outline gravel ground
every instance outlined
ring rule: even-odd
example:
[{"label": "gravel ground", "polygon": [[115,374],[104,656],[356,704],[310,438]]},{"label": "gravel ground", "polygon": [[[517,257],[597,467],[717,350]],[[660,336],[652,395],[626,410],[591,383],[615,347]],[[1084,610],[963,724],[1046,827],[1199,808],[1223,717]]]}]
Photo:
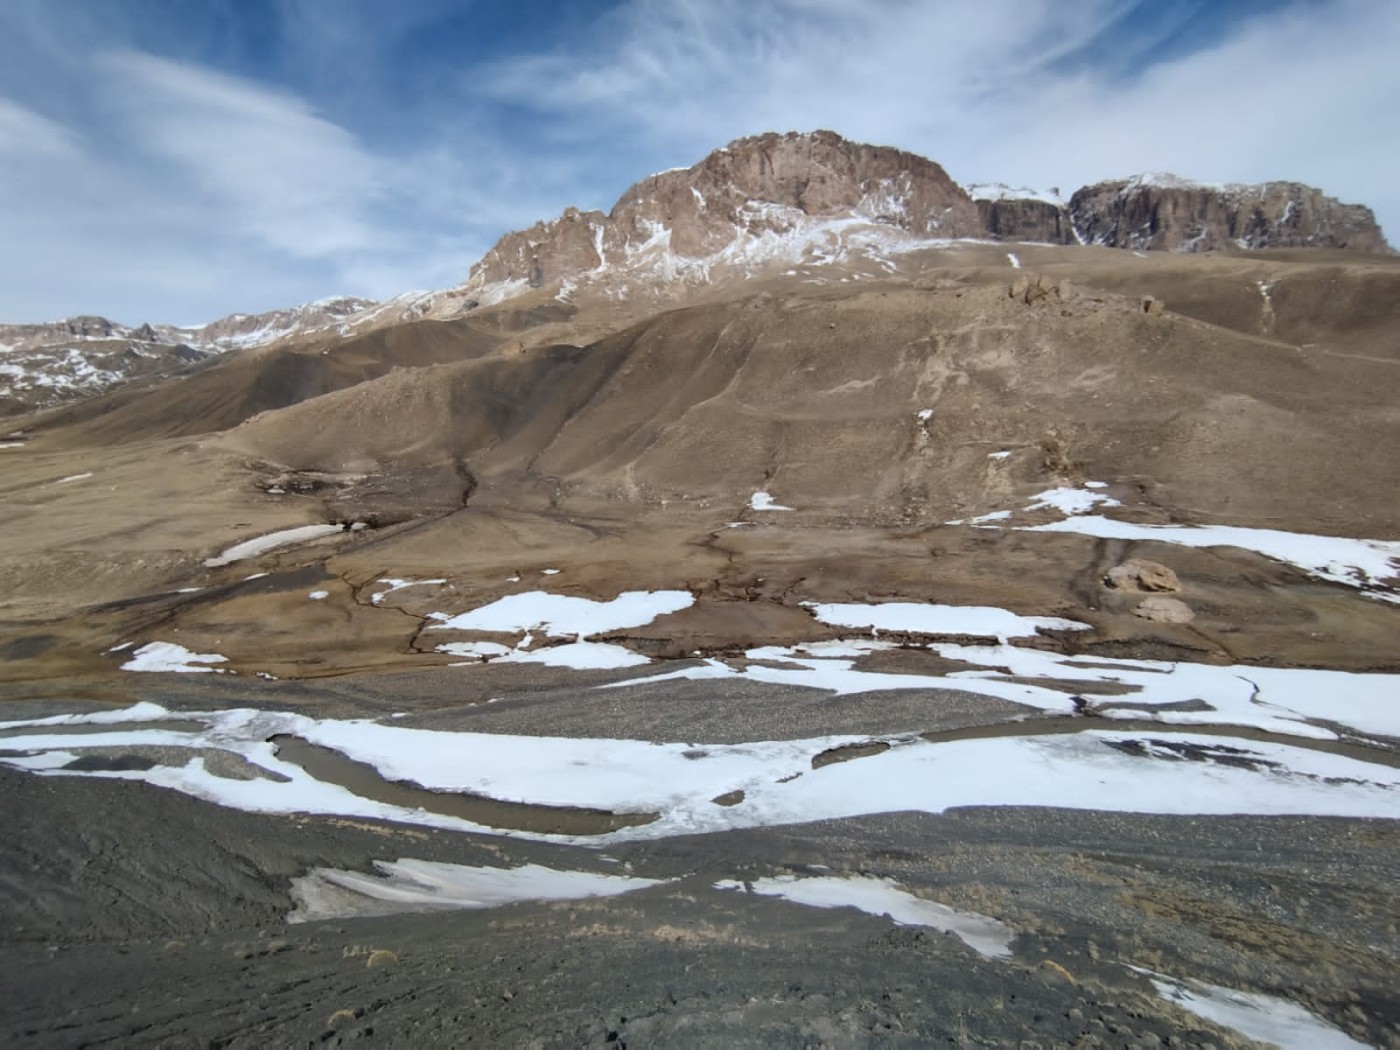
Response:
[{"label": "gravel ground", "polygon": [[[1393,821],[1168,818],[1030,809],[966,809],[939,816],[904,814],[632,844],[598,851],[334,819],[270,817],[231,811],[138,783],[36,777],[0,770],[0,833],[9,846],[0,857],[0,1038],[10,1045],[331,1046],[353,1041],[392,1046],[528,1045],[863,1046],[1245,1046],[1249,1042],[1170,1005],[1125,964],[1294,999],[1370,1045],[1400,1046],[1400,1003],[1393,981],[1400,949],[1392,889],[1400,836]],[[316,865],[367,870],[373,860],[403,857],[503,866],[529,863],[674,880],[652,889],[605,900],[286,925],[290,880]],[[917,894],[1001,919],[1017,933],[1011,960],[984,959],[954,938],[846,909],[824,910],[712,887],[717,880],[820,873],[889,877]]]}]

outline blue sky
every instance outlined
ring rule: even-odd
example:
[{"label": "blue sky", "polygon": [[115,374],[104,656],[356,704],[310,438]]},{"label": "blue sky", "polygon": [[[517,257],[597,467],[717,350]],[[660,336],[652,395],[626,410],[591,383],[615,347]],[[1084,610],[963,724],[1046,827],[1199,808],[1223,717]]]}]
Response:
[{"label": "blue sky", "polygon": [[654,170],[687,165],[734,138],[762,131],[829,128],[855,139],[898,146],[938,160],[956,179],[1063,187],[1158,169],[1215,182],[1295,178],[1373,208],[1393,239],[1400,233],[1400,5],[1386,0],[578,0],[570,3],[420,0],[5,0],[0,22],[0,321],[36,321],[84,312],[126,321],[202,322],[235,311],[253,312],[342,292],[380,298],[410,289],[453,286],[501,233],[553,216],[570,204],[607,209],[627,186]]}]

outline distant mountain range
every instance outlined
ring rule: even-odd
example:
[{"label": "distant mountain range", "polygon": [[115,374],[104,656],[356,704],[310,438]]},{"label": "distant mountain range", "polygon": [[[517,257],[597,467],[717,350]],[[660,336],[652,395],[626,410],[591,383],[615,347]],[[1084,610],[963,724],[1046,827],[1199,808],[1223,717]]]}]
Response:
[{"label": "distant mountain range", "polygon": [[1199,252],[1291,248],[1329,248],[1374,253],[1391,251],[1368,207],[1340,203],[1317,189],[1294,182],[1214,186],[1159,173],[1082,187],[1065,200],[1056,189],[1040,191],[997,184],[958,185],[934,161],[896,149],[850,142],[830,131],[741,138],[690,167],[651,175],[628,189],[608,213],[570,208],[559,217],[501,237],[457,288],[434,292],[411,292],[382,303],[342,296],[257,315],[236,314],[197,328],[146,324],[131,328],[100,317],[77,317],[45,324],[0,325],[0,414],[14,415],[91,396],[134,379],[171,374],[222,352],[324,340],[332,342],[379,327],[425,318],[449,318],[541,288],[554,288],[560,303],[586,291],[616,299],[676,300],[692,290],[764,274],[862,260],[880,271],[895,272],[901,254],[970,241],[1036,242],[1153,251]]}]

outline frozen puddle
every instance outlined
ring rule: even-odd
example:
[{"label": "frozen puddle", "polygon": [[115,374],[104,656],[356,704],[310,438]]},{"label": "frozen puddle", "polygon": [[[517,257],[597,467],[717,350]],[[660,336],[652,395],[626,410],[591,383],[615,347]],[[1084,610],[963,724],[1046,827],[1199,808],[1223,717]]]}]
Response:
[{"label": "frozen puddle", "polygon": [[[573,842],[664,837],[906,811],[936,813],[958,806],[1032,806],[1175,815],[1301,815],[1400,818],[1400,770],[1382,763],[1292,744],[1197,733],[1088,730],[1073,733],[938,740],[852,736],[712,745],[451,732],[249,709],[180,714],[197,729],[171,729],[169,713],[153,704],[125,712],[7,724],[1,763],[38,774],[135,778],[233,808],[270,813],[316,813]],[[63,768],[84,750],[138,745],[184,750],[190,761],[141,769]],[[205,764],[210,752],[227,752],[267,775],[231,780]],[[853,761],[821,763],[825,751],[883,744],[883,749]]]},{"label": "frozen puddle", "polygon": [[891,881],[868,877],[813,877],[779,876],[743,882],[727,880],[715,884],[717,889],[737,890],[748,889],[755,894],[779,897],[798,904],[826,908],[852,907],[875,916],[887,916],[898,925],[924,926],[954,935],[986,958],[1010,958],[1013,935],[1000,921],[976,913],[964,912],[940,903],[921,898],[901,889]]},{"label": "frozen puddle", "polygon": [[1196,980],[1181,980],[1134,967],[1137,972],[1147,975],[1160,995],[1196,1015],[1259,1041],[1288,1050],[1365,1050],[1366,1044],[1356,1041],[1337,1028],[1289,1000],[1257,993],[1242,992]]},{"label": "frozen puddle", "polygon": [[203,563],[205,567],[213,568],[220,567],[286,546],[305,542],[344,531],[343,526],[328,524],[315,524],[283,530],[251,539],[230,547],[217,556],[205,559]]},{"label": "frozen puddle", "polygon": [[660,880],[552,869],[535,864],[508,869],[470,866],[404,858],[396,862],[374,861],[380,876],[320,867],[292,882],[291,894],[298,907],[288,917],[289,923],[434,910],[484,909],[528,901],[556,901],[620,895],[662,884]]},{"label": "frozen puddle", "polygon": [[[1248,550],[1295,567],[1316,578],[1357,588],[1369,597],[1400,604],[1400,593],[1390,581],[1400,580],[1400,541],[1346,538],[1224,525],[1148,525],[1119,521],[1088,512],[1098,507],[1122,506],[1097,490],[1106,487],[1102,482],[1088,482],[1083,489],[1061,488],[1038,494],[1024,510],[1055,509],[1065,515],[1064,519],[1039,525],[1013,526],[1000,524],[1013,516],[1011,511],[997,511],[970,519],[965,523],[985,527],[1010,527],[1018,531],[1075,533],[1098,538],[1161,542],[1196,548],[1231,547]],[[961,519],[946,524],[965,524]]]}]

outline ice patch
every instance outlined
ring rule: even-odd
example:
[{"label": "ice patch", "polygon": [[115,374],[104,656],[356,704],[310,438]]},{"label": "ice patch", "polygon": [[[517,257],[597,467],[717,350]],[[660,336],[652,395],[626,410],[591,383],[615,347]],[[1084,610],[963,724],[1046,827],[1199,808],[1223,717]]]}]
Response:
[{"label": "ice patch", "polygon": [[370,597],[372,604],[379,605],[387,595],[405,588],[415,586],[438,585],[446,584],[447,580],[442,578],[422,580],[391,578],[381,578],[375,582],[387,585],[387,589],[379,592],[373,593]]},{"label": "ice patch", "polygon": [[298,906],[287,918],[290,923],[414,911],[484,909],[526,901],[571,900],[618,895],[664,884],[661,880],[553,869],[534,864],[513,868],[480,867],[405,858],[394,862],[374,861],[381,876],[321,867],[292,882],[291,895]]},{"label": "ice patch", "polygon": [[1012,268],[1019,269],[1021,268],[1021,261],[1016,253],[1008,252],[1007,257]]},{"label": "ice patch", "polygon": [[203,560],[204,567],[220,567],[282,547],[305,542],[343,531],[341,525],[317,524],[282,530],[236,544],[216,556]]},{"label": "ice patch", "polygon": [[988,459],[999,460],[1004,460],[1008,458],[1012,455],[1012,451],[1008,450],[1003,450],[988,454]]},{"label": "ice patch", "polygon": [[777,504],[771,494],[765,491],[756,491],[751,497],[749,505],[750,509],[757,511],[790,511],[794,508]]},{"label": "ice patch", "polygon": [[1033,497],[1025,509],[1029,511],[1044,509],[1055,509],[1068,516],[1085,514],[1097,506],[1112,507],[1122,506],[1120,502],[1112,498],[1087,489],[1099,489],[1107,486],[1102,483],[1086,483],[1085,489],[1061,487],[1045,491]]},{"label": "ice patch", "polygon": [[[1120,521],[1088,513],[1098,507],[1117,507],[1123,504],[1099,491],[1107,487],[1105,482],[1089,481],[1082,488],[1062,487],[1039,493],[1025,508],[1026,512],[1053,508],[1066,516],[1063,520],[1030,526],[1008,526],[1019,531],[1075,533],[1100,538],[1171,543],[1195,548],[1234,547],[1251,551],[1293,566],[1314,577],[1360,589],[1368,597],[1400,605],[1400,593],[1390,581],[1400,580],[1400,541],[1347,538],[1234,526],[1212,525],[1151,525]],[[970,519],[969,524],[989,527],[1012,516],[1011,511],[996,511]],[[961,525],[961,518],[944,524]]]},{"label": "ice patch", "polygon": [[1010,958],[1012,934],[1000,921],[975,913],[961,911],[940,903],[923,899],[901,889],[892,881],[868,877],[812,877],[778,876],[753,880],[747,884],[730,880],[716,883],[716,888],[734,890],[748,888],[755,894],[780,897],[795,903],[822,908],[853,907],[872,915],[889,917],[895,924],[926,926],[954,935],[986,958]]},{"label": "ice patch", "polygon": [[696,599],[687,591],[626,591],[609,602],[535,591],[509,595],[478,609],[451,617],[435,614],[441,620],[427,628],[434,630],[462,630],[513,633],[538,629],[551,636],[582,639],[607,631],[643,626],[660,616],[679,611],[692,605]]},{"label": "ice patch", "polygon": [[[857,639],[785,647],[771,646],[749,650],[744,656],[754,662],[740,670],[716,659],[656,675],[614,683],[602,688],[621,688],[667,680],[744,679],[772,684],[827,690],[839,695],[911,689],[953,690],[1003,699],[1054,714],[1072,714],[1088,703],[1103,718],[1156,720],[1166,725],[1238,725],[1296,737],[1334,740],[1337,734],[1308,720],[1331,722],[1364,735],[1400,737],[1400,680],[1397,676],[1308,669],[1284,669],[1070,656],[1008,644],[977,646],[933,642],[927,648],[945,659],[969,665],[967,670],[935,674],[877,672],[857,669],[854,661],[864,654],[891,647],[891,643]],[[971,633],[956,615],[970,607],[912,606],[915,610],[949,610],[948,619],[936,612],[930,626],[954,628],[944,633]],[[996,610],[1012,620],[989,616],[980,627],[1025,630],[1040,626],[1035,619]],[[1119,686],[1123,695],[1083,697],[1076,682],[1093,695],[1095,682]],[[868,616],[852,614],[849,619],[870,620]],[[894,623],[911,622],[895,614]],[[888,608],[853,606],[859,610]]]},{"label": "ice patch", "polygon": [[1400,604],[1400,594],[1384,581],[1400,578],[1400,542],[1323,536],[1266,529],[1212,525],[1195,526],[1145,525],[1083,515],[1037,526],[1018,527],[1021,531],[1077,533],[1094,537],[1171,543],[1192,547],[1233,547],[1249,550],[1291,565],[1314,577],[1361,589],[1369,597]]},{"label": "ice patch", "polygon": [[480,642],[446,643],[436,646],[435,651],[454,656],[470,657],[481,662],[505,656],[515,651],[509,647],[498,643],[484,641]]},{"label": "ice patch", "polygon": [[[426,810],[378,803],[312,777],[304,768],[278,757],[272,737],[288,733],[376,768],[382,776],[440,791],[467,792],[512,802],[659,814],[657,821],[601,835],[566,839],[596,843],[789,824],[903,811],[938,813],[957,806],[1039,806],[1135,813],[1400,817],[1400,769],[1312,749],[1205,734],[1092,730],[1069,734],[930,742],[900,737],[884,753],[814,769],[812,758],[835,747],[871,741],[869,737],[831,737],[718,745],[520,736],[414,729],[363,721],[319,720],[290,712],[236,709],[213,712],[179,712],[178,719],[201,723],[198,731],[145,730],[130,712],[11,724],[31,731],[9,737],[6,749],[31,752],[80,752],[83,747],[143,744],[228,751],[288,779],[231,780],[211,775],[197,756],[184,765],[117,771],[39,770],[37,774],[141,780],[234,808],[271,813],[323,813],[488,833],[478,824]],[[718,806],[713,798],[741,790],[745,799],[736,806]],[[163,709],[149,704],[140,711],[147,722],[170,716]],[[47,734],[44,726],[62,723],[67,731]],[[92,723],[92,734],[71,732],[82,723]],[[44,761],[32,754],[17,765]],[[521,837],[557,838],[513,831]]]},{"label": "ice patch", "polygon": [[992,636],[1004,640],[1014,637],[1030,637],[1042,630],[1089,630],[1089,625],[1064,618],[1024,616],[996,607],[966,606],[892,602],[879,604],[824,604],[804,603],[818,621],[835,626],[855,627],[933,635],[965,635]]},{"label": "ice patch", "polygon": [[1160,995],[1199,1017],[1239,1032],[1252,1039],[1288,1050],[1363,1050],[1367,1045],[1353,1039],[1336,1027],[1289,1000],[1262,994],[1239,991],[1195,980],[1181,980],[1134,967],[1137,971],[1148,976]]},{"label": "ice patch", "polygon": [[54,484],[63,484],[75,481],[87,479],[93,476],[93,472],[87,472],[76,474],[63,477],[57,480]]},{"label": "ice patch", "polygon": [[227,662],[227,658],[219,654],[204,654],[194,653],[176,644],[158,641],[149,643],[135,650],[128,661],[122,664],[121,668],[128,671],[157,672],[206,673],[221,670],[201,665]]},{"label": "ice patch", "polygon": [[[1005,510],[986,513],[968,520],[967,524],[978,525],[983,525],[998,521],[1006,520],[1012,517],[1012,512]],[[960,525],[965,523],[962,519],[959,519],[945,523],[951,525]]]},{"label": "ice patch", "polygon": [[646,665],[651,662],[649,658],[620,645],[580,641],[558,646],[547,647],[527,652],[513,651],[499,658],[500,663],[531,663],[584,670],[617,669]]},{"label": "ice patch", "polygon": [[309,593],[307,596],[309,600],[318,601],[326,600],[329,596],[329,592],[325,590],[316,590]]}]

